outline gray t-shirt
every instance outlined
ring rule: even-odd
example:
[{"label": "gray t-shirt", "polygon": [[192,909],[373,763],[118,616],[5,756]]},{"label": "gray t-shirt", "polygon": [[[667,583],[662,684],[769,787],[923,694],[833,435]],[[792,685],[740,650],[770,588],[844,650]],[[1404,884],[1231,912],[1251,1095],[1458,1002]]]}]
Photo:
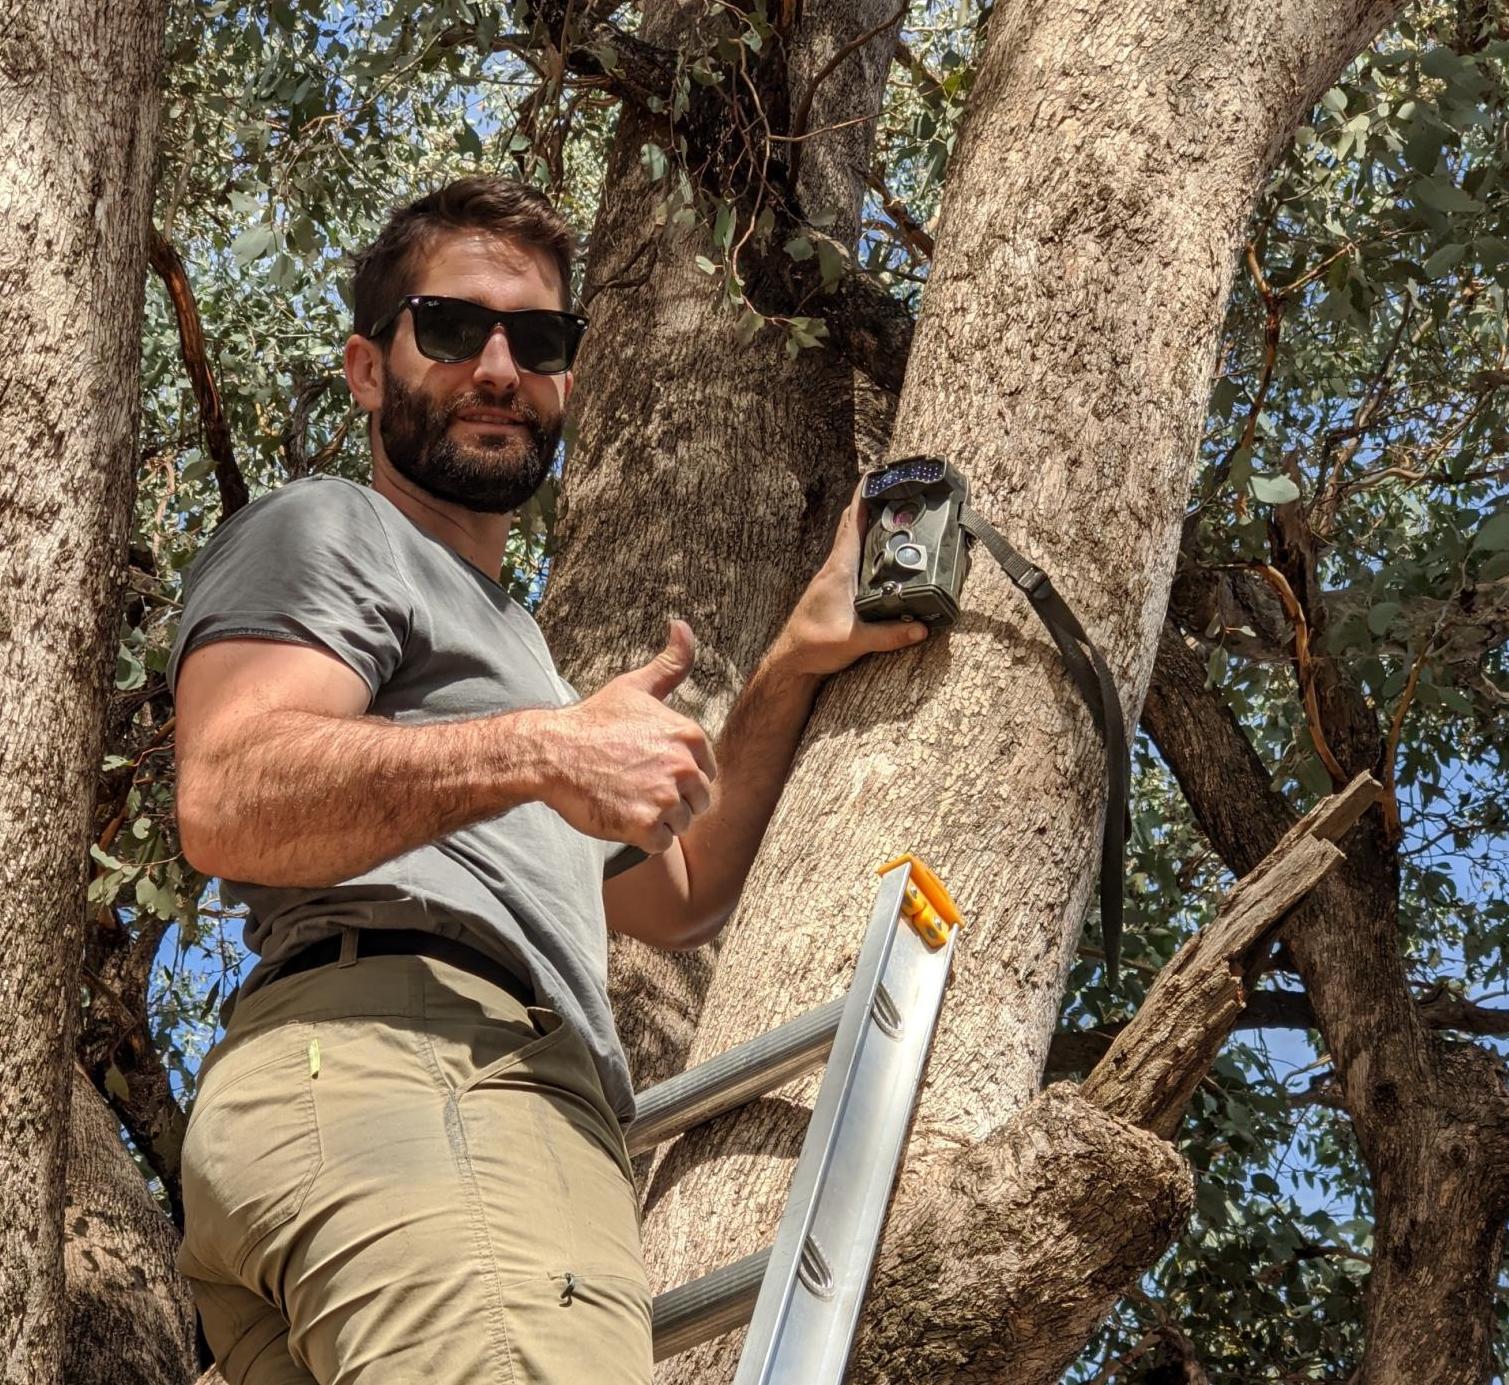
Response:
[{"label": "gray t-shirt", "polygon": [[[234,515],[213,534],[188,573],[183,618],[167,672],[170,689],[185,654],[215,640],[252,637],[316,646],[338,656],[364,680],[372,694],[368,712],[406,724],[573,703],[577,693],[558,674],[538,625],[503,589],[374,491],[338,478],[310,477],[289,483]],[[331,888],[271,888],[248,882],[222,882],[226,897],[247,905],[246,943],[261,959],[241,989],[248,993],[268,978],[274,963],[347,925],[369,928],[420,928],[465,942],[531,979],[539,999],[577,1027],[593,1052],[607,1098],[625,1122],[633,1116],[632,1086],[609,1006],[606,984],[607,944],[601,884],[604,860],[619,846],[581,835],[544,803],[532,802],[453,832]]]}]

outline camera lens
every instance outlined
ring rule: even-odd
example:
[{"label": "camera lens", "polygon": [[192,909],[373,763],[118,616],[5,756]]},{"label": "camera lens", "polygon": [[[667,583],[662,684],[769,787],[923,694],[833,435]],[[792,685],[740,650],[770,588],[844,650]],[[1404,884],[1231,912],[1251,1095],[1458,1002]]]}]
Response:
[{"label": "camera lens", "polygon": [[891,535],[887,541],[884,552],[885,559],[893,566],[911,571],[922,571],[926,565],[926,552],[923,546],[915,542],[910,532],[906,530],[900,530]]}]

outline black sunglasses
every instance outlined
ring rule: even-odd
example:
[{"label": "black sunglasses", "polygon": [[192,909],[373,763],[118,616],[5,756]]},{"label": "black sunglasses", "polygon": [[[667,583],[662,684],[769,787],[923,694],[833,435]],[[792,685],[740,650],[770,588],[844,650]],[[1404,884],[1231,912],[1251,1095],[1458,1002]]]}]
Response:
[{"label": "black sunglasses", "polygon": [[502,325],[513,357],[522,368],[538,374],[560,374],[571,368],[589,319],[569,312],[533,309],[500,312],[466,300],[431,295],[410,295],[375,323],[367,336],[375,340],[394,324],[406,307],[411,312],[415,342],[422,355],[437,362],[456,363],[476,357],[484,348],[496,326]]}]

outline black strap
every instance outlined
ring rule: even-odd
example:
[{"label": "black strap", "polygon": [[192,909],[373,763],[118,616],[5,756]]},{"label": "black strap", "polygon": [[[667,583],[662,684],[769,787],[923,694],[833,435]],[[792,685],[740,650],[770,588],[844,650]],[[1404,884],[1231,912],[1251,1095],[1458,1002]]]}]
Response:
[{"label": "black strap", "polygon": [[961,528],[984,545],[1015,585],[1025,593],[1059,650],[1071,677],[1106,744],[1108,799],[1102,845],[1100,875],[1100,906],[1108,979],[1113,986],[1118,983],[1120,942],[1122,929],[1124,856],[1129,813],[1130,753],[1118,692],[1110,669],[1074,614],[1054,588],[1049,576],[1014,550],[993,526],[966,503],[960,509]]},{"label": "black strap", "polygon": [[639,864],[648,859],[648,853],[631,845],[625,844],[607,858],[603,868],[603,879],[607,880]]}]

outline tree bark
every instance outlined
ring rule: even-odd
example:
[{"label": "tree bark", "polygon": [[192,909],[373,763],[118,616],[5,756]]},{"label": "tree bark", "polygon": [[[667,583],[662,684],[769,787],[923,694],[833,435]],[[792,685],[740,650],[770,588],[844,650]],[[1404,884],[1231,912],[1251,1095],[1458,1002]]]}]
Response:
[{"label": "tree bark", "polygon": [[[652,186],[639,157],[644,144],[668,142],[660,118],[628,105],[621,113],[585,271],[593,325],[583,344],[574,417],[577,435],[566,473],[555,560],[540,617],[556,659],[575,684],[588,691],[644,661],[662,645],[668,616],[688,619],[698,637],[697,663],[675,704],[715,734],[737,692],[823,556],[857,477],[854,370],[828,353],[806,350],[793,363],[773,328],[743,347],[735,338],[735,318],[695,263],[707,233],[703,227],[657,234],[653,208],[666,189]],[[717,949],[674,956],[616,939],[611,977],[619,1026],[641,1087],[682,1068]],[[834,238],[854,243],[874,123],[864,122],[808,139],[798,189],[807,208],[835,210]],[[786,71],[768,76],[795,106],[832,54],[896,12],[893,0],[818,0],[785,37]],[[815,131],[879,105],[893,36],[880,34],[841,63],[815,90],[808,126]],[[647,6],[640,37],[669,48],[687,39],[697,8],[660,0]]]},{"label": "tree bark", "polygon": [[9,10],[0,39],[0,336],[0,542],[8,576],[0,600],[0,833],[8,844],[0,868],[0,896],[7,901],[6,946],[0,953],[0,1015],[8,1036],[0,1066],[0,1302],[5,1380],[34,1385],[59,1378],[63,1324],[62,1218],[71,1040],[75,1020],[88,816],[98,767],[133,489],[143,282],[156,146],[164,7],[160,0],[102,6],[82,0],[44,0]]},{"label": "tree bark", "polygon": [[114,1121],[83,1072],[76,1072],[72,1086],[65,1221],[66,1323],[62,1376],[68,1385],[182,1385],[196,1374],[194,1310],[187,1286],[172,1268],[179,1238],[171,1222],[149,1192],[139,1170],[120,1141]]},{"label": "tree bark", "polygon": [[[1222,7],[1009,6],[999,10],[951,168],[932,271],[890,451],[947,454],[974,482],[976,503],[1056,577],[1117,672],[1127,711],[1135,714],[1153,657],[1238,238],[1264,174],[1305,110],[1395,6],[1384,3]],[[838,994],[846,984],[879,861],[910,848],[937,865],[972,919],[913,1135],[913,1157],[923,1167],[992,1137],[1035,1093],[1089,892],[1101,816],[1102,748],[1044,637],[1004,579],[977,566],[963,622],[919,652],[870,662],[826,690],[733,922],[691,1055],[695,1062]],[[656,1282],[679,1282],[767,1242],[800,1138],[810,1084],[683,1139],[662,1159],[649,1189],[645,1244]],[[666,1381],[726,1379],[739,1342],[729,1338],[666,1364]],[[903,1311],[932,1292],[919,1273],[876,1299],[875,1313]],[[966,1225],[954,1228],[948,1252],[967,1264],[977,1248]]]}]

